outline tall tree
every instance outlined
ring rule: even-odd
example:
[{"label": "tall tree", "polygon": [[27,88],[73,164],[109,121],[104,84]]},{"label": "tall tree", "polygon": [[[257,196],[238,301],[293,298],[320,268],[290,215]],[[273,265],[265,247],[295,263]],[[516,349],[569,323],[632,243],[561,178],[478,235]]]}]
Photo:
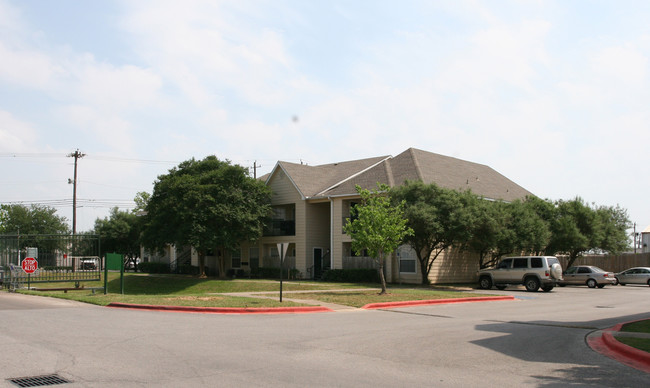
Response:
[{"label": "tall tree", "polygon": [[181,163],[178,167],[171,169],[168,174],[159,176],[154,185],[153,193],[147,202],[143,240],[145,246],[158,248],[168,244],[194,247],[199,255],[200,276],[205,277],[205,257],[208,250],[219,251],[220,261],[219,276],[225,276],[224,252],[237,248],[242,242],[256,240],[262,235],[263,227],[271,212],[271,190],[263,183],[249,176],[247,169],[238,165],[233,165],[228,161],[221,161],[213,155],[199,161],[192,159]]},{"label": "tall tree", "polygon": [[606,252],[615,254],[630,248],[630,242],[628,237],[627,230],[632,226],[626,210],[617,205],[616,207],[608,206],[601,206],[596,209],[596,216],[599,220],[601,231],[600,235],[602,239],[599,245],[599,249]]},{"label": "tall tree", "polygon": [[381,281],[381,295],[385,294],[387,288],[384,274],[385,256],[393,253],[402,242],[405,237],[413,233],[407,226],[407,221],[404,217],[404,202],[392,204],[389,196],[390,188],[384,184],[378,184],[376,190],[372,191],[364,189],[357,185],[356,189],[361,198],[361,203],[351,209],[352,217],[346,220],[343,230],[352,237],[352,249],[359,254],[365,249],[371,257],[379,263],[379,274]]},{"label": "tall tree", "polygon": [[67,218],[56,215],[56,209],[46,206],[32,205],[28,207],[21,205],[0,205],[0,233],[10,234],[8,233],[33,234],[70,234],[70,228],[67,223]]},{"label": "tall tree", "polygon": [[583,201],[579,196],[569,201],[563,200],[559,200],[555,202],[555,210],[552,218],[549,223],[552,234],[550,241],[546,249],[547,254],[554,254],[561,253],[569,256],[567,266],[572,266],[574,262],[580,254],[598,248],[600,243],[603,239],[602,235],[603,231],[600,225],[600,221],[594,210]]},{"label": "tall tree", "polygon": [[405,241],[413,248],[420,264],[422,284],[429,284],[429,274],[435,260],[448,248],[456,244],[462,245],[469,241],[475,213],[471,211],[477,198],[469,192],[461,192],[440,187],[435,184],[425,184],[419,181],[407,183],[394,189],[392,195],[396,203],[405,203],[405,216],[408,220],[408,226],[415,232],[406,237]]},{"label": "tall tree", "polygon": [[135,266],[135,259],[139,256],[140,246],[141,221],[139,216],[132,212],[126,211],[121,211],[116,207],[110,211],[110,216],[103,219],[96,219],[94,229],[94,233],[100,235],[101,239],[101,254],[111,252],[124,254],[126,262],[131,261]]}]

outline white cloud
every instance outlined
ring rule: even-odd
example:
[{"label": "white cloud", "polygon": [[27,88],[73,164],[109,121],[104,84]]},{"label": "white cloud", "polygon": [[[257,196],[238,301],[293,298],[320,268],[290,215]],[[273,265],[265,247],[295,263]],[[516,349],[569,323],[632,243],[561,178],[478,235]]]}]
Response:
[{"label": "white cloud", "polygon": [[37,151],[34,149],[38,137],[32,125],[16,118],[9,112],[0,110],[0,150],[4,152],[11,152],[20,153]]}]

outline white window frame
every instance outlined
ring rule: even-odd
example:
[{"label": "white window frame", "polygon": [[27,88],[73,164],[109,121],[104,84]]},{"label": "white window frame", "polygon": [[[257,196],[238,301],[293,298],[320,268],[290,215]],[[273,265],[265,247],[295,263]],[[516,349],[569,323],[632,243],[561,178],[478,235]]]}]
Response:
[{"label": "white window frame", "polygon": [[[417,257],[414,250],[410,246],[406,245],[401,245],[396,251],[397,256],[398,260],[399,274],[417,274]],[[414,271],[402,271],[402,261],[413,261],[413,265]]]},{"label": "white window frame", "polygon": [[[242,255],[241,248],[234,250],[231,251],[231,268],[234,269],[241,269],[242,257]],[[238,266],[235,266],[235,260],[237,256],[238,254],[238,259],[239,263]]]}]

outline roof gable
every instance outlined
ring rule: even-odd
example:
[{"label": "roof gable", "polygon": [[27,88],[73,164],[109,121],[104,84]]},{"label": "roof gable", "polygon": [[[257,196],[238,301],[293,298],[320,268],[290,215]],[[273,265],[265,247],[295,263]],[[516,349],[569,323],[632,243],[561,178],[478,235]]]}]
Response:
[{"label": "roof gable", "polygon": [[278,166],[282,168],[290,178],[304,199],[337,196],[356,195],[356,184],[366,189],[374,189],[378,182],[387,184],[391,187],[402,184],[408,180],[420,180],[427,184],[434,183],[442,187],[461,191],[470,190],[475,194],[490,199],[510,201],[532,195],[531,193],[488,166],[413,148],[411,148],[394,157],[386,156],[315,166],[310,166],[286,162],[278,162]]}]

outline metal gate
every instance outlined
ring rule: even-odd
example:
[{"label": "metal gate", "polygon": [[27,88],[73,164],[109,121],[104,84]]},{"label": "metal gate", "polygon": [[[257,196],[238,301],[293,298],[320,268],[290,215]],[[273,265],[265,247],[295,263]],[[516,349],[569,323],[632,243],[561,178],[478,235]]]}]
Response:
[{"label": "metal gate", "polygon": [[[101,280],[102,261],[99,255],[100,249],[100,240],[98,235],[0,235],[0,281],[3,287],[13,289],[20,288],[32,283],[57,282],[67,282],[94,281]],[[32,274],[26,273],[20,265],[25,258],[35,258],[38,263],[38,269]]]}]

